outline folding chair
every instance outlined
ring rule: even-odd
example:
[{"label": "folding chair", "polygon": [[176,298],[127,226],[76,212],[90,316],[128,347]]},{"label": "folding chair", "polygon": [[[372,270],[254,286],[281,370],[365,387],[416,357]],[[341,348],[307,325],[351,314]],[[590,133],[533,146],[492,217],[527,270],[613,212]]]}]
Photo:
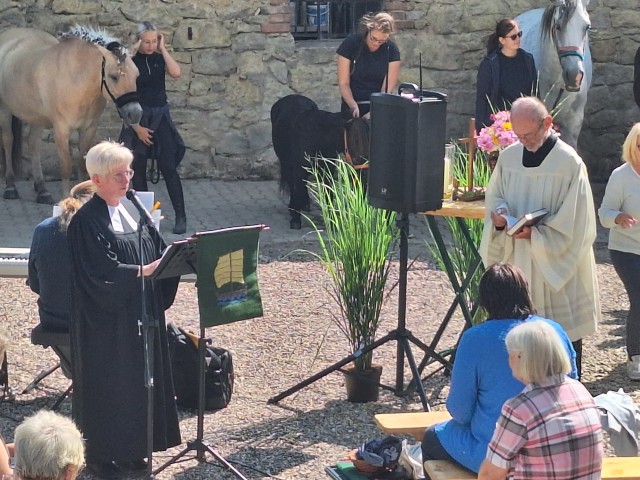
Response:
[{"label": "folding chair", "polygon": [[[29,393],[32,390],[45,378],[61,367],[65,375],[71,379],[71,359],[69,354],[70,342],[70,333],[66,332],[59,332],[47,330],[40,323],[31,330],[31,343],[35,345],[40,345],[46,348],[51,348],[58,356],[60,360],[57,364],[41,371],[27,387],[23,390],[23,394]],[[61,403],[70,396],[73,388],[73,383],[71,383],[64,393],[58,398],[52,408],[53,411],[57,410]]]}]

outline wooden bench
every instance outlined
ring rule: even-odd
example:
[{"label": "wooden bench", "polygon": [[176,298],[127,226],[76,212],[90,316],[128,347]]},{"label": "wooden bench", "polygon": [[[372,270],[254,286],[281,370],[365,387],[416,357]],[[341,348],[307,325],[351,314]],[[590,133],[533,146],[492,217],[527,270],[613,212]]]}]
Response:
[{"label": "wooden bench", "polygon": [[[601,475],[601,480],[636,480],[640,479],[640,458],[636,457],[607,457],[603,459],[603,465]],[[439,460],[432,460],[425,462],[424,468],[432,480],[468,480],[477,479],[477,475],[469,470],[453,464],[451,462]]]},{"label": "wooden bench", "polygon": [[[430,426],[451,418],[449,412],[416,412],[385,414],[378,414],[374,416],[375,421],[382,431],[390,435],[404,434],[413,436],[416,440],[421,441],[424,435],[424,431]],[[640,457],[607,457],[603,459],[601,480],[640,480]],[[447,461],[432,460],[425,462],[424,468],[432,480],[468,480],[477,479],[477,474]]]},{"label": "wooden bench", "polygon": [[374,419],[380,429],[384,432],[391,435],[400,434],[405,434],[412,435],[417,441],[422,441],[426,429],[430,426],[450,419],[451,415],[446,411],[433,411],[431,412],[416,412],[383,414],[374,415]]}]

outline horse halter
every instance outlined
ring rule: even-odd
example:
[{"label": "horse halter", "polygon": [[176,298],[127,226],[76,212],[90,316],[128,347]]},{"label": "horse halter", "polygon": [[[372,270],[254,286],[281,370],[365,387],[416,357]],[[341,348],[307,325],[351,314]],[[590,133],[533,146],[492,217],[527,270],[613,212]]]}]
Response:
[{"label": "horse halter", "polygon": [[101,91],[104,89],[117,107],[119,113],[121,117],[120,108],[129,103],[138,101],[139,96],[136,91],[132,92],[128,92],[116,98],[111,91],[106,81],[106,59],[103,55],[102,59],[101,70]]}]

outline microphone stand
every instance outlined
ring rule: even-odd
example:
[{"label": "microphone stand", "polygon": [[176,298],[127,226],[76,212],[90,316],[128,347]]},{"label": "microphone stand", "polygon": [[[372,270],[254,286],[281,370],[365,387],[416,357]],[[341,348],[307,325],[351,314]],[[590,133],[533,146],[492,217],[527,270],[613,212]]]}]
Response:
[{"label": "microphone stand", "polygon": [[138,327],[138,334],[143,336],[144,361],[145,367],[145,386],[147,390],[147,466],[146,473],[149,478],[154,478],[152,471],[153,441],[154,428],[153,424],[154,412],[154,330],[158,325],[157,320],[151,319],[147,312],[145,278],[143,274],[143,267],[145,263],[145,259],[143,253],[143,243],[142,239],[144,227],[148,225],[148,220],[144,215],[140,215],[138,226],[138,238],[140,285],[141,311],[140,318],[137,323]]}]

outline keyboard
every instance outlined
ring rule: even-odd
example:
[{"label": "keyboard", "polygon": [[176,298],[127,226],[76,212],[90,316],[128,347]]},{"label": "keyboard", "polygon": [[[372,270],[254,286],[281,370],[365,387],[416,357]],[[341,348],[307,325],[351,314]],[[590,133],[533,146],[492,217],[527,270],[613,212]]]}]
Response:
[{"label": "keyboard", "polygon": [[26,278],[28,275],[28,268],[29,248],[10,248],[4,247],[0,249],[0,277],[17,278]]}]

